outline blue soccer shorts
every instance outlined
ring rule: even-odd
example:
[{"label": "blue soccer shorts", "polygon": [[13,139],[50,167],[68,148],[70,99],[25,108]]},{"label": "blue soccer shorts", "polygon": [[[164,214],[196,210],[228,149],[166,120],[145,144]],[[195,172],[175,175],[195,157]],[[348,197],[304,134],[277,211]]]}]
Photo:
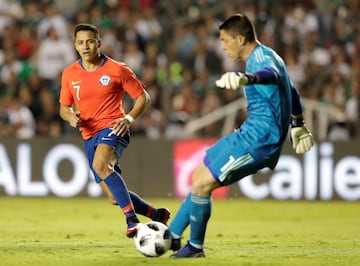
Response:
[{"label": "blue soccer shorts", "polygon": [[264,147],[261,151],[261,156],[253,156],[255,151],[248,148],[249,146],[239,135],[234,132],[222,138],[206,151],[206,155],[204,159],[204,163],[217,181],[223,186],[229,185],[234,183],[249,175],[256,173],[260,169],[267,167],[274,169],[278,161],[282,147],[278,147],[274,153],[274,147],[271,148],[272,154],[264,155]]},{"label": "blue soccer shorts", "polygon": [[[122,137],[118,136],[113,133],[111,128],[105,128],[99,132],[91,138],[83,141],[90,168],[94,174],[96,183],[99,183],[103,180],[97,176],[92,168],[96,147],[100,144],[106,144],[112,147],[116,151],[116,155],[118,159],[119,159],[128,145],[130,140],[130,130]],[[120,166],[119,169],[120,171]]]}]

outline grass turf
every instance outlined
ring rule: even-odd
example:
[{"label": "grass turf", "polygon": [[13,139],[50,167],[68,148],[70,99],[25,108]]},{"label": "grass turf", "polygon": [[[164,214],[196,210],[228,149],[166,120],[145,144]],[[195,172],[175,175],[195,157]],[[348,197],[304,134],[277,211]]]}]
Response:
[{"label": "grass turf", "polygon": [[[242,199],[213,200],[213,216],[209,222],[205,246],[206,258],[179,260],[169,259],[170,251],[161,257],[155,258],[145,258],[134,248],[133,240],[125,238],[125,218],[117,207],[111,206],[106,199],[73,198],[69,199],[49,198],[30,198],[0,197],[0,265],[34,265],[38,266],[65,265],[168,265],[306,265],[360,265],[360,202],[330,201],[326,202],[284,201],[253,201]],[[173,216],[180,204],[180,200],[170,199],[147,199],[156,206],[165,206],[172,210]],[[183,244],[188,237],[188,231],[185,231]],[[142,222],[149,221],[145,217]]]}]

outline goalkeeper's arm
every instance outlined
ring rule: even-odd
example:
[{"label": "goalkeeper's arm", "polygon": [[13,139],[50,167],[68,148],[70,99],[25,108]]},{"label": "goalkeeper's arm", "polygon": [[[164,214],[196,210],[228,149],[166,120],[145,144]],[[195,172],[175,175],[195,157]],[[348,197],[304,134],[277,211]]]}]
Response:
[{"label": "goalkeeper's arm", "polygon": [[228,72],[222,75],[221,78],[216,81],[216,86],[223,88],[236,90],[239,86],[251,84],[275,84],[277,81],[279,76],[275,70],[269,67],[266,67],[252,73],[232,72]]},{"label": "goalkeeper's arm", "polygon": [[300,97],[294,86],[291,90],[292,102],[291,127],[290,135],[293,148],[297,154],[302,154],[310,150],[313,145],[313,138],[311,133],[304,123],[303,115],[303,111],[301,102]]},{"label": "goalkeeper's arm", "polygon": [[292,127],[300,127],[304,124],[303,115],[303,110],[301,102],[300,97],[295,87],[293,87],[291,88],[292,106],[292,112],[291,114],[292,118],[291,123]]},{"label": "goalkeeper's arm", "polygon": [[244,74],[247,78],[248,80],[246,84],[274,84],[278,80],[278,76],[277,72],[273,69],[269,67],[266,67],[252,73],[248,73]]}]

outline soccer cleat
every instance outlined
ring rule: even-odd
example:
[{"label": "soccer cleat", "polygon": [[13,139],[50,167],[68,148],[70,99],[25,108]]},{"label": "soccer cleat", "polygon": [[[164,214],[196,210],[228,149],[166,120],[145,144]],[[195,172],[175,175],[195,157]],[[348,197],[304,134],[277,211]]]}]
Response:
[{"label": "soccer cleat", "polygon": [[188,242],[180,251],[171,255],[170,258],[175,258],[173,259],[180,258],[200,258],[205,257],[205,253],[204,253],[203,249],[199,249],[194,247]]},{"label": "soccer cleat", "polygon": [[138,226],[140,222],[136,216],[130,216],[132,217],[128,217],[126,220],[128,227],[126,232],[126,236],[130,238],[133,238],[136,234],[138,230]]},{"label": "soccer cleat", "polygon": [[126,235],[128,238],[132,238],[136,235],[138,228],[137,229],[137,224],[134,226],[129,228],[129,227],[127,228]]},{"label": "soccer cleat", "polygon": [[181,246],[181,239],[179,238],[172,238],[172,240],[170,248],[171,250],[176,251],[180,250]]},{"label": "soccer cleat", "polygon": [[161,208],[157,209],[157,212],[153,220],[154,221],[160,222],[166,225],[167,225],[167,223],[170,217],[170,213],[171,214],[169,210],[165,208]]}]

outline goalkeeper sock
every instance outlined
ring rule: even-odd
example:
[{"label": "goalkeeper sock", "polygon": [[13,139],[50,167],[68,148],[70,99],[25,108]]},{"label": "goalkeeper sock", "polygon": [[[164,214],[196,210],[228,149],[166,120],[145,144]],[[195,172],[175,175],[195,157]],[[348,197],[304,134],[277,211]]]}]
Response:
[{"label": "goalkeeper sock", "polygon": [[122,177],[116,172],[112,172],[109,176],[104,179],[104,181],[107,185],[109,189],[111,192],[127,218],[130,217],[136,216],[133,204],[132,204],[128,190],[124,181]]},{"label": "goalkeeper sock", "polygon": [[202,250],[205,237],[206,230],[208,221],[211,215],[212,203],[211,196],[198,196],[192,195],[191,199],[192,205],[190,217],[190,241],[191,245]]},{"label": "goalkeeper sock", "polygon": [[174,218],[170,224],[169,229],[172,234],[174,238],[180,238],[183,232],[189,224],[190,223],[190,219],[191,201],[191,193],[189,193],[182,203]]}]

